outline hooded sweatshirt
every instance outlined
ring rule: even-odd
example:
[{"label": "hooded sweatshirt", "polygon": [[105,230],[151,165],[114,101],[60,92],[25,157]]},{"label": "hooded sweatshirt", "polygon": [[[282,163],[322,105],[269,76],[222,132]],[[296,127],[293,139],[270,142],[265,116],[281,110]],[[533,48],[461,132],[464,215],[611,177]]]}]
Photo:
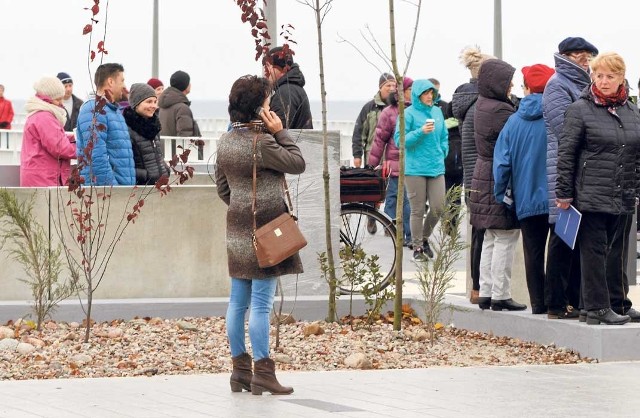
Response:
[{"label": "hooded sweatshirt", "polygon": [[305,79],[303,74],[297,64],[293,64],[287,73],[277,80],[274,93],[271,99],[270,107],[281,119],[286,129],[313,129],[312,118],[309,101],[306,93],[304,89]]},{"label": "hooded sweatshirt", "polygon": [[[445,159],[448,153],[448,134],[442,111],[435,102],[430,106],[423,103],[420,99],[421,94],[430,89],[434,89],[434,98],[437,97],[437,91],[432,83],[428,80],[415,80],[412,86],[412,105],[405,112],[405,143],[406,153],[405,176],[416,176],[437,177],[445,174]],[[435,130],[427,134],[421,130],[427,119],[435,119]],[[400,133],[400,128],[397,122],[394,136],[395,144],[399,147]]]}]

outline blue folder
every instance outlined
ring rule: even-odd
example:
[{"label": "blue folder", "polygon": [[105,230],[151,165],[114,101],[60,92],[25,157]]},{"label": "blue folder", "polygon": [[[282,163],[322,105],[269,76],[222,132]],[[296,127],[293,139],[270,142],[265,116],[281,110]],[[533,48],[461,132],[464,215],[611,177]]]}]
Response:
[{"label": "blue folder", "polygon": [[568,209],[560,209],[559,212],[555,227],[555,233],[568,245],[574,250],[582,215],[574,206],[570,205]]}]

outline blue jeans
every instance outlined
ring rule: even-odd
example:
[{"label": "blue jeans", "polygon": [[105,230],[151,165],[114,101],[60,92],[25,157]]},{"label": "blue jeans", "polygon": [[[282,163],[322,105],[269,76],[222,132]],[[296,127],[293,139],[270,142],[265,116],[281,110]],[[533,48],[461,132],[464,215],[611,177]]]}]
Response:
[{"label": "blue jeans", "polygon": [[[384,211],[391,219],[395,220],[396,218],[397,195],[398,187],[398,177],[389,177],[388,181],[385,201],[384,206]],[[406,184],[405,182],[403,208],[403,228],[405,240],[411,241],[410,217],[411,213],[409,200],[407,196],[406,188]]]},{"label": "blue jeans", "polygon": [[253,279],[242,279],[232,278],[230,299],[226,317],[226,325],[232,358],[246,352],[245,339],[245,313],[251,305],[249,321],[249,336],[255,361],[269,357],[270,345],[269,341],[270,323],[270,315],[274,299],[277,282],[277,278]]}]

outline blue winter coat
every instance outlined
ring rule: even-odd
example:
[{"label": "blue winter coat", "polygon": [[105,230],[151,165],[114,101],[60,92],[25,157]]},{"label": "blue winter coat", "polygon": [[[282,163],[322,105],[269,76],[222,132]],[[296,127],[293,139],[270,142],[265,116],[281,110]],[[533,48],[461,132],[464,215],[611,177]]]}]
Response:
[{"label": "blue winter coat", "polygon": [[542,94],[531,94],[522,98],[517,112],[510,117],[500,133],[494,150],[493,173],[495,181],[494,190],[496,201],[502,202],[510,179],[517,217],[519,220],[529,217],[548,213],[549,209],[546,170],[546,156],[547,138],[542,106]]},{"label": "blue winter coat", "polygon": [[[412,87],[412,105],[405,112],[405,147],[406,151],[405,176],[416,176],[437,177],[445,174],[445,159],[448,153],[448,134],[441,109],[436,105],[428,106],[420,101],[420,95],[431,88],[437,96],[437,91],[432,83],[427,80],[414,80]],[[428,134],[423,133],[422,128],[427,119],[435,119],[435,130]],[[395,143],[399,148],[400,129],[397,119],[394,137]]]},{"label": "blue winter coat", "polygon": [[97,113],[97,123],[102,125],[106,128],[102,130],[92,128],[95,105],[95,98],[84,103],[80,110],[77,129],[77,153],[79,157],[83,156],[87,144],[91,138],[94,130],[97,136],[92,153],[92,163],[87,165],[82,169],[81,174],[85,180],[85,184],[92,184],[100,186],[123,185],[136,185],[136,178],[132,147],[127,125],[123,116],[116,105],[110,103],[104,106],[103,114]]},{"label": "blue winter coat", "polygon": [[557,178],[558,140],[561,136],[565,119],[565,113],[570,104],[578,100],[583,89],[590,84],[590,77],[588,72],[563,55],[556,53],[554,57],[555,61],[555,73],[549,80],[545,87],[543,95],[543,112],[547,133],[547,173],[549,204],[550,215],[549,222],[555,223],[558,210],[555,203],[556,196],[555,191]]}]

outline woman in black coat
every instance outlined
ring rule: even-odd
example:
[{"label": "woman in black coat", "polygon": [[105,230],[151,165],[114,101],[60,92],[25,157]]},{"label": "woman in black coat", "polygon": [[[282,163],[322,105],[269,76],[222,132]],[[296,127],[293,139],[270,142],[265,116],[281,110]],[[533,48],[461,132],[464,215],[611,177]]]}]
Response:
[{"label": "woman in black coat", "polygon": [[510,99],[510,92],[513,85],[512,80],[515,68],[500,59],[489,59],[484,62],[480,68],[478,79],[479,96],[476,103],[474,118],[474,130],[476,147],[478,155],[474,170],[469,198],[470,222],[474,228],[485,230],[480,263],[480,286],[478,302],[480,309],[505,310],[525,310],[526,305],[515,302],[511,297],[511,270],[515,248],[519,235],[519,227],[515,214],[501,202],[496,202],[494,194],[493,161],[494,149],[499,135],[508,118],[515,112],[515,107]]},{"label": "woman in black coat", "polygon": [[620,325],[629,321],[640,322],[640,313],[631,307],[631,301],[627,298],[628,280],[626,273],[628,237],[637,200],[640,193],[640,180],[638,170],[640,163],[640,118],[637,107],[628,100],[628,93],[624,85],[626,67],[623,59],[617,53],[606,53],[597,56],[591,63],[593,83],[583,91],[581,97],[567,108],[563,130],[558,151],[556,194],[556,205],[561,209],[567,209],[570,204],[583,213],[577,238],[580,247],[583,303],[588,324],[599,324]]},{"label": "woman in black coat", "polygon": [[129,106],[123,112],[132,143],[136,173],[136,185],[154,185],[161,176],[170,176],[170,170],[164,159],[159,135],[161,127],[156,111],[158,107],[156,94],[154,89],[145,83],[134,83],[131,88],[129,96]]}]

